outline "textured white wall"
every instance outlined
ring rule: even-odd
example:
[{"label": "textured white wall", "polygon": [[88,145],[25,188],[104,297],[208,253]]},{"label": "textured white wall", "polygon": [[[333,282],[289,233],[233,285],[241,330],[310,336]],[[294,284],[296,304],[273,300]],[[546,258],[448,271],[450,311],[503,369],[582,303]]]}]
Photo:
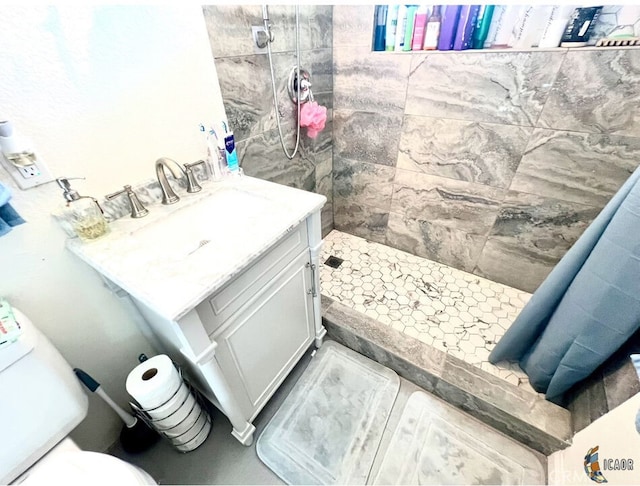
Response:
[{"label": "textured white wall", "polygon": [[[132,184],[154,177],[154,160],[164,155],[185,163],[205,156],[197,124],[221,119],[225,115],[202,12],[198,5],[177,6],[3,7],[0,17],[0,118],[12,120],[18,131],[31,138],[54,176],[83,176],[88,179],[75,184],[80,193],[100,197],[128,183]],[[64,248],[65,237],[49,213],[64,201],[55,183],[21,192],[0,167],[0,181],[14,190],[13,204],[28,222],[0,239],[0,294],[26,313],[55,344],[71,364],[92,373],[119,402],[126,403],[124,381],[140,352],[154,353],[135,323],[137,317],[127,303],[106,289],[96,274]],[[84,449],[103,450],[116,439],[121,423],[99,400],[92,399],[88,417],[72,436]]]},{"label": "textured white wall", "polygon": [[[548,457],[549,485],[597,484],[590,480],[584,471],[583,462],[588,450],[599,445],[599,463],[604,476],[610,484],[640,484],[640,434],[636,430],[635,423],[636,415],[640,407],[640,394],[637,394],[616,408],[606,414],[575,435],[569,448],[557,452]],[[633,459],[633,470],[604,470],[604,459]]]}]

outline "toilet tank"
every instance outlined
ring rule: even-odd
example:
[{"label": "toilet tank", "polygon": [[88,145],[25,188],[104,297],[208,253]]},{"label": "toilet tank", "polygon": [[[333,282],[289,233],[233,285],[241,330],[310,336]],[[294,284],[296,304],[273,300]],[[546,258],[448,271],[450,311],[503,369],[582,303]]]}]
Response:
[{"label": "toilet tank", "polygon": [[23,331],[17,342],[0,349],[0,451],[0,484],[7,484],[32,465],[54,446],[68,435],[87,415],[88,399],[70,366],[50,342],[23,313],[14,308],[14,314]]}]

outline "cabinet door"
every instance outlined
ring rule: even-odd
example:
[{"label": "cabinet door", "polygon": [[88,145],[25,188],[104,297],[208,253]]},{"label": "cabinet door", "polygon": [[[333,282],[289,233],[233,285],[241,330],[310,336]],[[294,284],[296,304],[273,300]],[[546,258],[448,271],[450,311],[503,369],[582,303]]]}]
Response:
[{"label": "cabinet door", "polygon": [[251,421],[267,401],[312,342],[314,337],[313,314],[313,300],[309,290],[311,286],[311,272],[308,267],[309,255],[306,249],[296,259],[261,290],[250,303],[229,319],[222,328],[211,336],[218,344],[216,356],[226,378],[247,419]]}]

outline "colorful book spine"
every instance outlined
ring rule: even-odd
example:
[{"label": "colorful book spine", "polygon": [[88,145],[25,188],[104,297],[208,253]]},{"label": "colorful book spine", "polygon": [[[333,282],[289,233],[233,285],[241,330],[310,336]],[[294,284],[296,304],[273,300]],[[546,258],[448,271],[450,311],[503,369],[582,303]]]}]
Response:
[{"label": "colorful book spine", "polygon": [[429,9],[427,5],[423,5],[418,8],[416,15],[412,40],[411,46],[411,50],[415,51],[422,50],[424,42],[426,26],[428,17],[428,13]]},{"label": "colorful book spine", "polygon": [[475,28],[473,34],[472,49],[482,49],[484,46],[488,36],[492,18],[494,12],[495,6],[491,5],[482,5],[479,10]]},{"label": "colorful book spine", "polygon": [[395,41],[394,46],[394,51],[402,51],[404,43],[405,31],[406,27],[407,15],[407,7],[404,5],[400,5],[398,11],[397,25]]},{"label": "colorful book spine", "polygon": [[404,51],[410,51],[412,47],[412,41],[414,29],[417,10],[417,6],[409,5],[407,8],[407,17],[406,22],[405,35],[403,44],[402,49]]},{"label": "colorful book spine", "polygon": [[502,24],[503,20],[507,7],[508,6],[501,5],[495,7],[493,14],[486,41],[484,43],[484,48],[489,48],[494,45],[498,28]]},{"label": "colorful book spine", "polygon": [[465,50],[471,48],[472,42],[472,37],[480,7],[479,5],[465,5],[461,7],[453,48],[455,50]]},{"label": "colorful book spine", "polygon": [[398,5],[389,5],[387,13],[387,20],[385,32],[385,51],[393,51],[395,46],[395,39],[397,26],[398,16]]},{"label": "colorful book spine", "polygon": [[387,5],[377,5],[376,8],[376,21],[374,33],[374,51],[385,51],[386,27]]},{"label": "colorful book spine", "polygon": [[458,22],[461,8],[459,5],[447,5],[443,12],[438,43],[438,50],[451,50],[453,47]]}]

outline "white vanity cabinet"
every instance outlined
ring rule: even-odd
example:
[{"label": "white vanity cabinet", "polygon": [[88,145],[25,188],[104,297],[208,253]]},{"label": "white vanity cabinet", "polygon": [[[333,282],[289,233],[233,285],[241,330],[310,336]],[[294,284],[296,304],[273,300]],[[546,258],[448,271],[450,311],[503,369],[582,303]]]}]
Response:
[{"label": "white vanity cabinet", "polygon": [[[69,249],[96,269],[112,288],[129,296],[144,318],[140,328],[156,347],[184,367],[202,393],[228,417],[233,427],[232,433],[242,444],[251,445],[255,428],[251,423],[312,343],[319,347],[326,332],[321,321],[319,283],[319,256],[322,243],[320,213],[326,197],[251,178],[245,177],[240,180],[220,183],[182,208],[159,207],[149,215],[157,218],[142,228],[137,220],[125,219],[113,222],[111,234],[89,245],[76,241],[68,242]],[[229,198],[234,198],[237,218],[223,226],[211,231],[211,222],[229,206]],[[261,197],[262,207],[256,207],[256,197]]]},{"label": "white vanity cabinet", "polygon": [[251,445],[255,428],[251,423],[312,343],[319,347],[326,332],[321,322],[318,267],[321,244],[320,213],[316,212],[290,231],[264,254],[221,288],[206,298],[184,317],[174,322],[167,321],[133,296],[133,300],[168,353],[194,376],[200,389],[232,422],[234,436],[245,445]]}]

